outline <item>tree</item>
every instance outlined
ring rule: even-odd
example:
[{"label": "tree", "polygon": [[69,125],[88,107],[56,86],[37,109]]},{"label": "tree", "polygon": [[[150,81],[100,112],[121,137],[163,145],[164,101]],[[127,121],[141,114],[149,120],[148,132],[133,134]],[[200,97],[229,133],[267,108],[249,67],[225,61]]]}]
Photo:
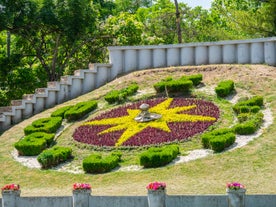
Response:
[{"label": "tree", "polygon": [[6,30],[19,37],[17,44],[18,48],[24,56],[33,57],[34,61],[39,62],[46,72],[50,81],[58,80],[65,70],[75,70],[88,65],[92,57],[86,48],[92,47],[97,35],[97,18],[98,14],[91,0],[33,0],[5,1],[1,0],[0,4],[4,6],[4,12],[1,12],[1,17],[4,24],[1,26],[1,30]]},{"label": "tree", "polygon": [[180,14],[178,6],[178,1],[176,0],[174,0],[175,4],[176,11],[175,15],[176,13],[176,23],[177,31],[178,39],[178,43],[182,43],[182,38],[181,29],[180,18]]}]

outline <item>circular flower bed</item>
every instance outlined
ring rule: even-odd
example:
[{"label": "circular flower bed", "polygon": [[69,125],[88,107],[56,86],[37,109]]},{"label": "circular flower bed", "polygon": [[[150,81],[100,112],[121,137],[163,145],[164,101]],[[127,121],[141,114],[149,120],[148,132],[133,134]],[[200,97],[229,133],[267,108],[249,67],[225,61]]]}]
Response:
[{"label": "circular flower bed", "polygon": [[[138,146],[152,145],[177,141],[186,140],[190,137],[205,130],[219,118],[219,110],[217,106],[211,102],[202,100],[194,99],[177,98],[171,99],[160,98],[158,99],[154,99],[142,101],[116,108],[101,114],[89,121],[84,123],[74,131],[73,137],[76,141],[97,146]],[[149,106],[149,112],[163,115],[160,119],[153,121],[138,123],[133,119],[141,112],[139,106],[146,102]]]}]

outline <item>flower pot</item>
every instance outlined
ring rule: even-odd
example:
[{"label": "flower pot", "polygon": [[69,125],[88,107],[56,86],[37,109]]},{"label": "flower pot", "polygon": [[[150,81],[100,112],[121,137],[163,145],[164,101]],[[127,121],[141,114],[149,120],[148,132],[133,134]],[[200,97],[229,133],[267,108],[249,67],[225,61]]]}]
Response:
[{"label": "flower pot", "polygon": [[148,190],[148,206],[151,207],[165,207],[166,205],[166,190]]},{"label": "flower pot", "polygon": [[89,198],[91,193],[91,189],[80,189],[76,190],[73,190],[73,207],[85,207],[89,206]]},{"label": "flower pot", "polygon": [[226,190],[228,197],[228,207],[245,207],[245,195],[246,189],[242,189],[234,190],[228,189]]},{"label": "flower pot", "polygon": [[19,190],[2,190],[2,205],[3,207],[7,206],[12,207],[16,207],[16,203],[17,197],[19,197],[21,193],[21,191]]}]

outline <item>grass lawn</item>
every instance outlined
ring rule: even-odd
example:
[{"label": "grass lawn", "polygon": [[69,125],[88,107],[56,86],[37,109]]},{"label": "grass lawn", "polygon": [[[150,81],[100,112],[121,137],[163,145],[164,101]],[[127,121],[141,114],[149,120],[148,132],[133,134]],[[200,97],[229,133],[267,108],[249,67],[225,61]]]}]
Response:
[{"label": "grass lawn", "polygon": [[[219,153],[200,159],[186,163],[177,164],[154,169],[146,169],[135,171],[115,171],[103,174],[74,174],[67,172],[59,172],[55,170],[44,170],[27,168],[12,158],[11,153],[14,149],[13,144],[24,136],[23,129],[33,121],[39,118],[48,117],[53,111],[62,106],[73,104],[90,99],[99,100],[99,105],[102,110],[110,107],[103,100],[103,96],[109,91],[113,89],[117,90],[125,87],[133,81],[137,82],[143,94],[141,98],[145,98],[154,95],[153,84],[163,78],[170,76],[176,78],[181,76],[199,73],[203,74],[203,83],[209,87],[215,86],[219,81],[230,79],[234,81],[238,92],[245,92],[249,94],[263,96],[275,117],[276,111],[276,68],[263,65],[213,65],[207,66],[179,67],[139,71],[121,77],[92,92],[38,114],[16,125],[5,132],[0,137],[0,159],[1,169],[0,186],[11,183],[21,184],[22,196],[42,196],[71,195],[73,183],[78,182],[90,183],[92,187],[92,194],[99,195],[146,195],[146,186],[149,182],[156,181],[166,182],[168,195],[193,194],[225,194],[225,187],[227,182],[235,181],[240,182],[246,186],[248,194],[276,194],[275,182],[276,168],[276,122],[264,131],[262,135],[245,146],[230,152]],[[82,161],[83,157],[97,150],[93,147],[75,142],[72,138],[72,134],[75,128],[85,120],[71,124],[57,139],[57,145],[72,146],[75,158],[71,165],[78,166]],[[198,97],[203,97],[208,100],[214,100],[221,110],[221,118],[217,124],[221,127],[227,127],[231,125],[234,119],[230,103],[224,100],[220,100],[201,91],[193,93]],[[137,156],[143,149],[130,150],[126,149],[123,152],[123,159],[122,166],[135,165],[139,163]],[[180,143],[181,154],[184,155],[189,150],[202,148],[199,136],[195,136],[191,141]],[[86,120],[102,112],[98,111],[86,118]],[[107,149],[101,153],[108,153]]]}]

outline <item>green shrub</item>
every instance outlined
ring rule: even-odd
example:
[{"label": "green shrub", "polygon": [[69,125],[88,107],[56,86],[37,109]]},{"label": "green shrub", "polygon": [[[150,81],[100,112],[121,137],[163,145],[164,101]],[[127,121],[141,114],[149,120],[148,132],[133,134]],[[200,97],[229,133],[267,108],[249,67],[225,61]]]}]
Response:
[{"label": "green shrub", "polygon": [[192,87],[193,86],[193,82],[190,80],[180,78],[179,80],[168,80],[159,82],[155,84],[154,83],[154,88],[158,94],[159,93],[165,92],[166,88],[167,90],[167,92],[174,92],[172,93],[179,92],[184,92],[184,93],[189,91]]},{"label": "green shrub", "polygon": [[64,115],[66,111],[67,111],[74,106],[66,106],[61,108],[60,108],[55,111],[51,114],[51,117],[62,117],[64,120]]},{"label": "green shrub", "polygon": [[227,147],[231,146],[235,141],[235,134],[234,134],[232,129],[227,128],[223,128],[221,129],[217,129],[206,133],[201,136],[201,141],[204,148],[208,148],[212,149],[216,152],[220,152],[226,148]]},{"label": "green shrub", "polygon": [[132,83],[132,84],[128,86],[128,87],[121,90],[115,90],[111,91],[105,95],[105,99],[109,104],[118,103],[124,102],[128,96],[134,95],[137,91],[139,87],[137,84],[138,83]]},{"label": "green shrub", "polygon": [[61,163],[66,161],[72,157],[72,149],[68,147],[64,147],[56,146],[55,147],[45,150],[40,154],[39,155],[37,159],[38,161],[42,166],[42,168],[49,168],[57,165]]},{"label": "green shrub", "polygon": [[24,127],[24,131],[25,135],[27,135],[31,134],[35,132],[36,132],[55,133],[61,125],[62,123],[62,118],[60,117],[51,117],[47,118],[43,118],[36,120],[30,125],[25,128]]},{"label": "green shrub", "polygon": [[192,74],[194,75],[184,76],[180,78],[183,80],[190,80],[192,81],[194,86],[196,86],[200,84],[203,79],[203,75],[201,74]]},{"label": "green shrub", "polygon": [[86,173],[103,173],[108,172],[117,167],[120,160],[121,155],[117,156],[119,155],[115,153],[104,157],[98,154],[93,154],[89,156],[84,159],[82,164],[83,168]]},{"label": "green shrub", "polygon": [[35,138],[31,136],[27,136],[25,137],[14,144],[14,145],[17,150],[19,154],[19,155],[30,156],[34,156],[40,154],[47,146],[47,142],[45,139],[41,139]]},{"label": "green shrub", "polygon": [[227,133],[222,135],[216,136],[210,140],[210,143],[211,149],[215,151],[216,152],[220,152],[224,150],[226,148],[232,145],[235,141],[236,137],[234,133]]},{"label": "green shrub", "polygon": [[97,108],[97,102],[93,100],[91,101],[83,102],[79,103],[72,107],[68,110],[65,112],[64,117],[69,121],[74,121],[79,119],[83,117],[89,113]]},{"label": "green shrub", "polygon": [[240,101],[233,106],[233,110],[238,114],[241,113],[246,113],[250,112],[255,113],[259,112],[264,103],[263,101],[263,97],[259,96],[255,96],[251,98],[246,100]]},{"label": "green shrub", "polygon": [[234,127],[235,133],[242,135],[247,135],[255,133],[260,127],[263,121],[263,113],[259,112],[255,114],[250,114],[247,119],[247,120],[241,123],[236,124]]},{"label": "green shrub", "polygon": [[217,95],[217,96],[222,97],[224,97],[230,94],[234,89],[234,82],[231,80],[227,80],[219,82],[216,88],[215,87],[215,91]]},{"label": "green shrub", "polygon": [[140,165],[144,166],[146,168],[151,168],[163,166],[169,163],[174,159],[176,158],[179,153],[179,147],[176,145],[169,145],[171,146],[156,147],[152,147],[147,150],[140,155]]}]

